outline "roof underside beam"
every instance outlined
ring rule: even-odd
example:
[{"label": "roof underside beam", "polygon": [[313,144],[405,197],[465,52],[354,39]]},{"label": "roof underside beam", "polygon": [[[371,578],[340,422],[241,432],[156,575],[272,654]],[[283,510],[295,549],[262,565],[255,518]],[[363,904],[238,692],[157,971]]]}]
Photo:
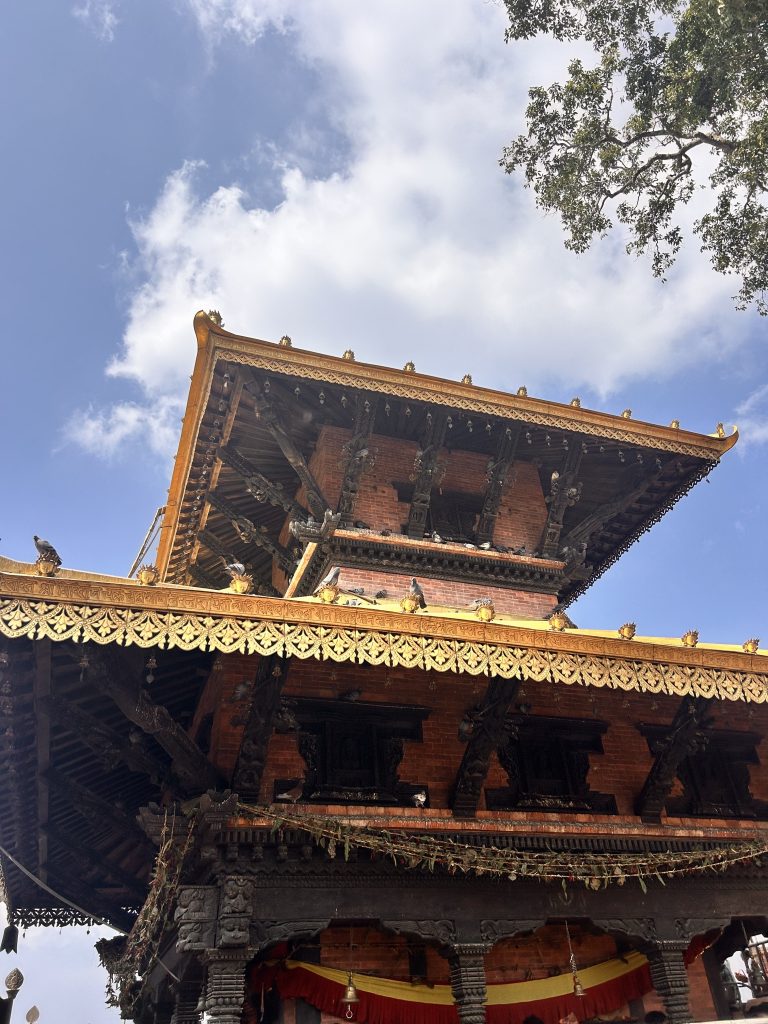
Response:
[{"label": "roof underside beam", "polygon": [[306,510],[288,495],[280,483],[272,482],[262,473],[233,445],[229,445],[218,448],[218,456],[221,462],[239,476],[243,482],[247,492],[260,502],[267,502],[286,511],[295,519],[305,520],[307,516]]},{"label": "roof underside beam", "polygon": [[341,515],[341,527],[352,525],[355,505],[360,477],[369,461],[369,443],[374,425],[378,400],[378,396],[360,392],[356,398],[357,405],[352,436],[343,449],[347,457],[337,510]]},{"label": "roof underside beam", "polygon": [[276,409],[263,392],[260,384],[255,375],[247,387],[254,400],[255,412],[259,421],[273,437],[304,487],[308,506],[315,517],[322,518],[326,510],[330,507],[322,491],[310,470],[306,460],[291,438]]},{"label": "roof underside beam", "polygon": [[287,549],[278,543],[272,541],[268,536],[265,527],[261,528],[250,519],[240,513],[236,507],[216,492],[210,492],[206,499],[210,506],[229,520],[242,542],[246,544],[253,544],[266,550],[276,561],[279,567],[289,574],[292,570],[294,563]]},{"label": "roof underside beam", "polygon": [[155,740],[171,757],[173,773],[190,793],[200,793],[217,786],[221,780],[217,771],[186,732],[174,719],[165,707],[153,703],[142,689],[140,678],[133,674],[125,662],[125,651],[115,650],[110,646],[91,653],[91,660],[98,683],[127,718]]}]

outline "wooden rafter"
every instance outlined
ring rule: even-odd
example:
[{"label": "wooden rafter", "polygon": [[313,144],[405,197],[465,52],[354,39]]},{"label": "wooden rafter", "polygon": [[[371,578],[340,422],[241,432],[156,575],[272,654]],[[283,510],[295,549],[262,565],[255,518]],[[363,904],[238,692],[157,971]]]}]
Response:
[{"label": "wooden rafter", "polygon": [[[562,540],[562,547],[574,548],[583,543],[587,543],[594,534],[608,531],[610,522],[623,513],[649,490],[659,483],[662,473],[662,471],[642,481],[631,491],[610,502],[603,503],[593,512],[589,514],[576,526],[568,532]],[[626,528],[622,528],[619,532],[623,534]]]},{"label": "wooden rafter", "polygon": [[222,463],[235,472],[242,480],[247,491],[259,502],[268,502],[274,506],[282,508],[290,514],[292,518],[302,520],[306,518],[306,511],[286,493],[281,483],[271,481],[262,473],[233,445],[229,444],[218,449],[218,456]]},{"label": "wooden rafter", "polygon": [[443,444],[447,427],[448,416],[444,411],[434,407],[427,410],[427,422],[421,440],[415,463],[415,473],[414,488],[406,532],[409,537],[421,539],[424,535],[440,450]]},{"label": "wooden rafter", "polygon": [[59,831],[49,827],[46,831],[46,836],[75,862],[80,867],[87,871],[96,870],[100,874],[110,877],[133,896],[142,902],[146,894],[145,888],[135,877],[105,856],[91,847],[78,841],[70,834],[65,836]]},{"label": "wooden rafter", "polygon": [[140,745],[133,742],[71,702],[59,697],[51,697],[48,701],[51,717],[58,727],[67,730],[93,751],[105,766],[110,769],[122,764],[132,772],[148,776],[156,786],[171,786],[173,791],[178,791],[178,784],[173,780],[167,766]]},{"label": "wooden rafter", "polygon": [[341,526],[348,526],[352,524],[355,504],[360,478],[366,464],[365,451],[368,447],[374,426],[378,397],[362,392],[356,396],[356,411],[352,437],[345,447],[347,458],[337,511],[341,514]]},{"label": "wooden rafter", "polygon": [[635,805],[635,812],[645,822],[659,823],[666,800],[672,789],[678,770],[684,759],[692,753],[703,748],[708,743],[708,735],[703,721],[710,703],[710,699],[699,697],[683,697],[667,734],[658,744],[654,760]]},{"label": "wooden rafter", "polygon": [[[221,580],[215,578],[198,564],[193,562],[188,567],[188,573],[191,578],[197,585],[207,589],[215,590],[222,589],[222,585]],[[203,534],[208,532],[204,530],[200,532],[198,539],[207,547],[208,546],[203,539]]]},{"label": "wooden rafter", "polygon": [[258,801],[262,777],[266,761],[268,744],[274,727],[276,715],[280,705],[280,696],[287,673],[287,661],[275,656],[267,656],[262,658],[250,696],[250,708],[242,739],[234,776],[233,787],[242,800]]},{"label": "wooden rafter", "polygon": [[500,439],[495,456],[489,464],[486,490],[476,533],[476,539],[478,543],[492,542],[497,518],[504,489],[510,468],[513,463],[522,427],[517,424],[506,428]]},{"label": "wooden rafter", "polygon": [[50,768],[47,774],[51,789],[61,795],[84,819],[94,831],[101,832],[107,827],[122,838],[126,839],[143,847],[149,848],[149,841],[134,820],[114,803],[97,794],[87,787],[61,772]]},{"label": "wooden rafter", "polygon": [[206,500],[212,508],[226,517],[231,523],[243,543],[256,545],[269,552],[276,561],[280,568],[287,572],[291,572],[293,567],[293,561],[288,551],[280,544],[272,541],[266,532],[250,519],[239,512],[237,508],[215,491],[208,494]]},{"label": "wooden rafter", "polygon": [[153,738],[171,757],[173,774],[192,792],[203,792],[209,788],[215,788],[221,780],[217,771],[184,729],[173,718],[167,708],[152,702],[142,689],[140,680],[125,663],[125,653],[105,646],[90,655],[93,668],[94,681],[114,702],[127,719]]},{"label": "wooden rafter", "polygon": [[489,770],[492,755],[505,739],[507,713],[521,685],[519,680],[511,681],[494,678],[490,682],[485,696],[477,712],[473,715],[474,727],[458,771],[451,804],[453,815],[458,818],[471,818],[476,815],[483,786]]},{"label": "wooden rafter", "polygon": [[284,426],[276,409],[263,392],[259,383],[254,375],[248,389],[254,399],[255,411],[260,422],[274,438],[287,460],[304,486],[309,509],[315,517],[322,518],[326,510],[330,507],[321,489],[310,470],[306,460],[291,438],[289,432]]}]

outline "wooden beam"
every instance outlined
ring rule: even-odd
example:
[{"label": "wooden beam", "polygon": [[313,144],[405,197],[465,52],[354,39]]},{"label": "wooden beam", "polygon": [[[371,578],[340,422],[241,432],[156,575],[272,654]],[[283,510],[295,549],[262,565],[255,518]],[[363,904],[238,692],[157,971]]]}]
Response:
[{"label": "wooden beam", "polygon": [[406,532],[409,537],[420,539],[424,536],[434,480],[439,455],[446,433],[448,416],[446,412],[440,409],[430,407],[427,412],[427,423],[422,436],[414,467],[415,477],[413,494]]},{"label": "wooden beam", "polygon": [[45,638],[37,641],[34,646],[35,667],[33,681],[33,705],[35,721],[35,737],[37,752],[37,777],[36,781],[37,811],[37,859],[38,877],[45,883],[48,879],[48,836],[46,830],[49,812],[49,790],[47,772],[50,765],[50,723],[47,704],[51,691],[52,667],[52,649],[50,640]]},{"label": "wooden beam", "polygon": [[158,788],[170,787],[173,792],[185,793],[184,787],[173,778],[168,766],[159,760],[141,745],[115,731],[71,702],[59,697],[49,697],[48,702],[52,718],[59,728],[65,729],[92,750],[109,770],[122,763],[129,771],[147,776]]},{"label": "wooden beam", "polygon": [[65,836],[56,829],[47,828],[47,835],[54,844],[58,846],[80,867],[87,871],[94,870],[111,878],[140,902],[146,897],[146,888],[135,877],[118,865],[112,862],[101,853],[75,839],[72,835]]},{"label": "wooden beam", "polygon": [[575,549],[582,543],[587,543],[594,534],[602,531],[610,521],[624,512],[644,494],[659,482],[662,471],[642,481],[628,493],[602,505],[586,517],[565,535],[560,546]]},{"label": "wooden beam", "polygon": [[277,411],[263,392],[260,384],[255,375],[247,388],[254,398],[256,417],[274,438],[287,460],[304,486],[309,509],[315,517],[322,518],[325,512],[330,506],[308,466],[306,460],[293,441],[281,421]]},{"label": "wooden beam", "polygon": [[[216,579],[204,570],[197,564],[193,562],[189,565],[187,570],[189,575],[196,584],[206,589],[217,590],[224,589],[222,585],[225,579],[222,566],[222,579]],[[203,539],[203,534],[207,532],[202,530],[198,536],[198,540],[206,546],[208,546]]]},{"label": "wooden beam", "polygon": [[509,708],[513,702],[521,685],[520,681],[511,681],[492,678],[480,708],[472,715],[474,726],[458,771],[451,804],[453,815],[458,818],[472,818],[476,815],[483,786],[487,776],[492,755],[504,740],[507,725],[506,718]]},{"label": "wooden beam", "polygon": [[191,793],[200,793],[218,786],[221,780],[218,772],[186,732],[173,718],[166,708],[152,702],[142,688],[140,679],[125,663],[125,652],[106,647],[90,654],[94,677],[98,676],[98,683],[127,718],[155,740],[171,757],[173,773]]},{"label": "wooden beam", "polygon": [[114,803],[105,799],[80,783],[53,768],[49,768],[47,776],[52,790],[59,793],[89,824],[95,831],[102,832],[107,827],[120,836],[149,849],[151,845],[137,823]]},{"label": "wooden beam", "polygon": [[566,510],[578,502],[581,494],[581,485],[577,483],[577,475],[582,457],[582,448],[573,438],[560,471],[554,471],[551,477],[550,492],[546,499],[548,506],[548,514],[540,544],[542,557],[551,558],[556,557],[560,549],[560,539]]},{"label": "wooden beam", "polygon": [[708,739],[703,720],[711,702],[710,698],[684,697],[680,704],[667,734],[657,745],[654,761],[635,804],[635,812],[646,823],[659,823],[665,804],[674,784],[679,767],[686,757],[707,745]]},{"label": "wooden beam", "polygon": [[352,525],[360,477],[366,465],[371,462],[370,447],[370,439],[374,426],[378,397],[362,391],[356,395],[356,410],[352,438],[343,446],[347,459],[337,510],[341,515],[341,526]]},{"label": "wooden beam", "polygon": [[274,656],[265,656],[260,662],[253,688],[249,695],[250,708],[242,739],[232,786],[242,800],[258,801],[261,782],[266,761],[268,744],[273,731],[277,713],[280,707],[280,696],[287,673],[287,660]]},{"label": "wooden beam", "polygon": [[283,546],[271,540],[265,531],[251,520],[240,513],[235,506],[216,492],[210,492],[205,499],[212,508],[226,517],[231,523],[243,543],[257,545],[269,552],[283,570],[290,574],[293,570],[294,562],[289,553]]},{"label": "wooden beam", "polygon": [[233,445],[228,445],[219,447],[217,454],[221,462],[235,472],[242,480],[247,491],[259,502],[268,502],[277,507],[281,507],[294,518],[301,519],[306,519],[306,510],[296,502],[285,491],[281,484],[272,482],[262,473]]},{"label": "wooden beam", "polygon": [[493,538],[496,522],[505,485],[507,481],[509,471],[513,463],[522,428],[522,424],[506,427],[500,439],[495,456],[489,464],[485,495],[476,533],[476,543],[492,542]]}]

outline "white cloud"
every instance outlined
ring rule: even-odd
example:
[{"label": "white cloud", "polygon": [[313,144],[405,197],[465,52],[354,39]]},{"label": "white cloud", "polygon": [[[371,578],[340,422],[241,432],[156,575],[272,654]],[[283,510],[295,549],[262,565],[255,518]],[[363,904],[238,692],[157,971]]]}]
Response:
[{"label": "white cloud", "polygon": [[606,393],[631,378],[669,373],[703,358],[715,359],[741,340],[750,323],[731,309],[732,283],[714,274],[695,246],[688,246],[666,287],[653,280],[647,263],[625,257],[620,238],[612,237],[581,258],[564,251],[559,223],[535,211],[531,196],[497,167],[501,148],[520,127],[527,86],[557,78],[564,53],[548,40],[508,48],[503,42],[504,14],[498,6],[478,0],[391,0],[362,4],[324,0],[186,0],[208,40],[226,47],[230,33],[256,46],[268,26],[286,34],[298,58],[315,69],[330,122],[349,142],[343,163],[323,177],[291,154],[274,155],[283,199],[273,210],[252,205],[244,188],[226,183],[208,196],[196,190],[196,165],[189,163],[170,177],[152,211],[133,225],[138,269],[145,281],[133,298],[122,350],[109,372],[137,380],[151,398],[184,393],[195,349],[189,321],[196,308],[220,308],[230,329],[270,339],[289,333],[297,345],[336,353],[352,346],[360,359],[397,364],[413,357],[419,370],[454,377],[471,371],[476,383],[507,388],[559,383]]},{"label": "white cloud", "polygon": [[746,448],[753,444],[768,443],[768,383],[754,390],[737,408],[736,412],[738,425],[743,443],[738,448],[745,453]]},{"label": "white cloud", "polygon": [[89,408],[75,412],[66,425],[63,432],[63,441],[77,444],[90,453],[106,459],[117,458],[130,443],[139,442],[148,450],[161,457],[167,456],[177,442],[179,431],[179,418],[183,411],[183,404],[180,399],[165,396],[157,401],[143,405],[127,402],[118,403],[107,409]]},{"label": "white cloud", "polygon": [[73,8],[72,14],[93,31],[100,40],[109,42],[113,41],[118,22],[116,12],[116,3],[112,0],[86,0]]}]

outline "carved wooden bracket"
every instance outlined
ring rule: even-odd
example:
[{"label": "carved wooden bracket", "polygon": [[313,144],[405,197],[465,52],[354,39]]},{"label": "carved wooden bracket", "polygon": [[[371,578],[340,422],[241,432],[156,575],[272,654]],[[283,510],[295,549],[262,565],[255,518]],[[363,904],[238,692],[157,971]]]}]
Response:
[{"label": "carved wooden bracket", "polygon": [[510,468],[513,464],[522,426],[518,424],[512,427],[507,427],[500,440],[495,456],[489,464],[487,483],[482,510],[479,519],[476,534],[476,540],[478,544],[492,541],[500,505]]},{"label": "carved wooden bracket", "polygon": [[418,466],[406,532],[409,537],[421,539],[425,531],[435,473],[437,466],[439,453],[444,440],[447,427],[448,416],[446,412],[431,407],[427,415],[427,425],[421,439],[417,462]]}]

